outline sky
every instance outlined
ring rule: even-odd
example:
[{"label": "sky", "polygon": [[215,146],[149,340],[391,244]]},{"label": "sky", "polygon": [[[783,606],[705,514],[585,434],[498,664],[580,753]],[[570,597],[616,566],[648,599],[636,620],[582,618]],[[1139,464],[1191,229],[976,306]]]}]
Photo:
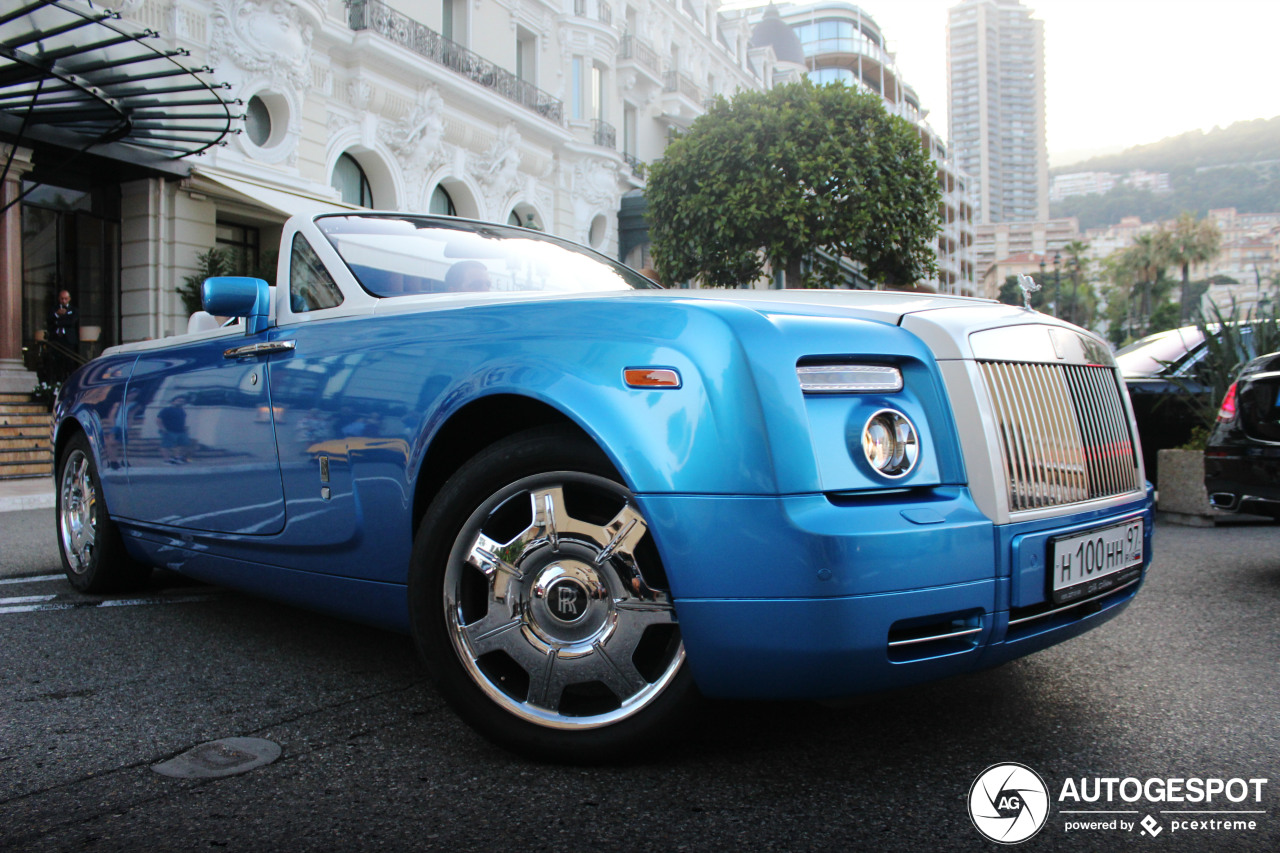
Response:
[{"label": "sky", "polygon": [[[1047,140],[1051,166],[1067,165],[1095,154],[1109,153],[1193,130],[1227,126],[1236,121],[1280,116],[1280,0],[1021,0],[1045,26]],[[916,90],[933,128],[947,137],[946,48],[947,10],[960,0],[853,0],[879,24],[904,80]]]}]

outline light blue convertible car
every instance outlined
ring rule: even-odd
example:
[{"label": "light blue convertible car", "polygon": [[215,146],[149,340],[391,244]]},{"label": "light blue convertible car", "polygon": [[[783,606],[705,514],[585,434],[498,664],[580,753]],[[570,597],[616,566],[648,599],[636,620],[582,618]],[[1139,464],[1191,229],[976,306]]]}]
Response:
[{"label": "light blue convertible car", "polygon": [[443,695],[472,726],[510,748],[541,757],[609,761],[668,731],[700,697],[829,698],[916,683],[997,664],[1072,637],[1116,615],[1135,595],[1150,561],[1151,506],[1129,402],[1108,350],[1095,336],[1032,311],[980,300],[885,292],[664,290],[601,256],[537,232],[449,218],[375,213],[295,217],[285,227],[276,288],[256,279],[216,278],[204,283],[206,311],[238,321],[172,338],[115,347],[74,374],[56,402],[57,526],[67,576],[79,590],[102,591],[141,584],[152,566],[412,634]]}]

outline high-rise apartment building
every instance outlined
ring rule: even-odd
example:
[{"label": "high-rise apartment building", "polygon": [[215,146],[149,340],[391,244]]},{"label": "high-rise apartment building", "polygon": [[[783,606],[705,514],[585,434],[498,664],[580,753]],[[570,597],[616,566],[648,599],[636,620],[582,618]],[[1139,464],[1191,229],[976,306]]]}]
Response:
[{"label": "high-rise apartment building", "polygon": [[948,69],[949,133],[961,169],[973,178],[979,224],[1048,220],[1048,162],[1045,121],[1044,22],[1032,18],[1032,11],[1015,0],[965,0],[948,11]]}]

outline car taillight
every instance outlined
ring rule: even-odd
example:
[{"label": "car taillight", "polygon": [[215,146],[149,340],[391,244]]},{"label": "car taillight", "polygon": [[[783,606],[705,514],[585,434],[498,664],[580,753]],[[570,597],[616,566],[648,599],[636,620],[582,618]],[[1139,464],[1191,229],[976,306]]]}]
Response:
[{"label": "car taillight", "polygon": [[1237,386],[1234,382],[1229,388],[1223,400],[1217,416],[1217,422],[1231,422],[1236,418],[1237,414],[1236,396]]}]

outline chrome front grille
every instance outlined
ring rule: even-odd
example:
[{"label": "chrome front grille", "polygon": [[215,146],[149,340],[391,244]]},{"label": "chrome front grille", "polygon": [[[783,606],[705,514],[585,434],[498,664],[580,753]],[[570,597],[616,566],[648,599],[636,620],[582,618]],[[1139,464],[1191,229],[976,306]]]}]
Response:
[{"label": "chrome front grille", "polygon": [[992,404],[999,433],[1001,455],[1008,488],[1009,508],[1012,512],[1049,508],[1141,490],[1137,459],[1127,417],[1114,371],[1104,366],[979,361],[980,366]]}]

